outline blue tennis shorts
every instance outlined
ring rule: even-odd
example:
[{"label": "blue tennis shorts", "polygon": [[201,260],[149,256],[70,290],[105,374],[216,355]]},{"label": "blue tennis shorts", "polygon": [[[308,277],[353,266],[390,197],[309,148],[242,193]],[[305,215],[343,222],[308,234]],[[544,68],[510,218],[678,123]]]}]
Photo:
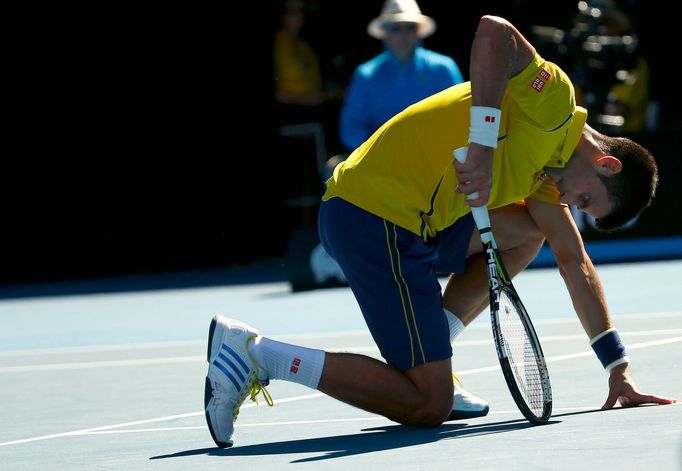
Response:
[{"label": "blue tennis shorts", "polygon": [[[473,229],[473,219],[469,216],[460,219],[427,245],[421,237],[337,197],[322,203],[319,213],[318,229],[324,248],[340,265],[356,298],[369,329],[384,359],[399,370],[404,371],[424,363],[442,360],[452,356],[448,327],[444,312],[438,273],[462,272],[466,266],[467,249]],[[439,251],[444,255],[439,261]]]}]

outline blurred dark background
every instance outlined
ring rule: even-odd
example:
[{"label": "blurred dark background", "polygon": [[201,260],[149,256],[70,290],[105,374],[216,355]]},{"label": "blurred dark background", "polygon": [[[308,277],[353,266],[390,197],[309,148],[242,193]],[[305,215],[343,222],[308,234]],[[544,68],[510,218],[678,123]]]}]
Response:
[{"label": "blurred dark background", "polygon": [[[0,173],[0,283],[7,284],[155,272],[233,267],[284,255],[291,231],[303,222],[300,208],[285,207],[283,201],[296,182],[282,181],[281,164],[293,157],[283,151],[274,120],[272,45],[280,14],[277,1],[153,4],[117,1],[76,6],[67,4],[33,5],[15,15],[18,33],[8,46],[10,50],[6,142]],[[675,143],[682,128],[679,116],[681,98],[670,69],[672,19],[658,1],[623,2],[636,20],[640,46],[651,67],[651,94],[660,104],[659,130],[637,136],[657,154],[662,170],[660,201],[679,197],[665,171],[682,173]],[[518,0],[466,2],[420,1],[421,10],[439,23],[437,33],[424,41],[427,47],[454,57],[468,80],[469,50],[479,16],[495,13],[511,20],[526,35],[535,24],[568,28],[577,9],[576,1],[539,2]],[[381,43],[366,34],[367,23],[380,13],[383,1],[322,0],[311,4],[305,34],[319,54],[324,79],[344,88],[355,66],[381,51]],[[680,234],[680,213],[650,208],[650,230],[645,223],[640,235],[657,235],[661,228],[652,221],[667,219],[667,231]],[[336,149],[333,121],[327,143],[330,154]]]}]

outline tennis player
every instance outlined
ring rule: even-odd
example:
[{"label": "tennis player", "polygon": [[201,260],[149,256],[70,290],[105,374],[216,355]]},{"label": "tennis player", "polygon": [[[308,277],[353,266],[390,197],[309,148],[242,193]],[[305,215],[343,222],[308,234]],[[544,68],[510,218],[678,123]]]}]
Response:
[{"label": "tennis player", "polygon": [[[609,373],[609,393],[603,408],[611,408],[618,399],[626,406],[648,403],[672,403],[674,399],[640,393],[632,380],[624,347],[610,320],[598,276],[590,261],[566,206],[572,204],[595,217],[599,227],[609,230],[625,224],[649,204],[657,184],[657,166],[649,152],[629,139],[605,137],[586,125],[587,110],[576,107],[572,83],[558,66],[543,59],[513,25],[501,18],[486,16],[480,20],[471,51],[470,83],[459,84],[415,104],[388,121],[336,168],[327,185],[318,221],[322,242],[344,271],[371,333],[385,362],[358,354],[328,352],[281,343],[259,335],[257,330],[239,321],[216,315],[210,325],[205,400],[206,419],[214,441],[221,447],[232,446],[234,423],[243,400],[262,392],[270,405],[272,400],[263,387],[272,379],[292,381],[321,391],[344,402],[404,424],[433,428],[449,418],[453,412],[453,385],[450,335],[481,311],[487,291],[483,263],[471,261],[469,271],[464,268],[474,230],[469,207],[487,204],[492,211],[496,237],[502,236],[494,220],[496,213],[506,228],[510,221],[523,221],[534,243],[546,237],[553,250],[578,314],[597,356]],[[528,254],[510,247],[504,260],[511,272],[521,270]],[[446,270],[464,275],[452,278],[443,295],[438,279],[436,263]],[[469,145],[467,163],[454,162],[452,150]],[[478,199],[466,200],[465,194],[478,192]],[[521,210],[510,204],[526,201]]]}]

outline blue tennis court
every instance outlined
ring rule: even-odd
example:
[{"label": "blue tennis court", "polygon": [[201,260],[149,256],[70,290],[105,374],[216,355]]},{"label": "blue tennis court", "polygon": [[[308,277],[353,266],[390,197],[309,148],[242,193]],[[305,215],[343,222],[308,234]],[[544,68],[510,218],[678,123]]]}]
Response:
[{"label": "blue tennis court", "polygon": [[[220,279],[202,286],[37,296],[4,297],[0,302],[0,461],[7,470],[64,469],[281,469],[289,465],[298,469],[539,469],[682,469],[682,408],[679,404],[599,411],[607,392],[607,377],[591,350],[556,268],[538,268],[521,273],[515,283],[534,321],[548,361],[554,395],[554,414],[546,426],[532,426],[523,418],[511,398],[498,365],[487,316],[484,312],[459,338],[454,347],[454,367],[467,389],[490,401],[491,413],[483,418],[451,423],[427,430],[403,426],[352,407],[295,384],[272,382],[268,388],[276,405],[245,403],[240,412],[233,449],[216,449],[204,422],[203,404],[207,328],[214,313],[221,313],[244,320],[272,338],[324,349],[378,355],[349,289],[339,288],[291,293],[287,283],[220,284]],[[633,373],[641,391],[682,398],[682,308],[678,295],[682,260],[599,266],[613,318],[630,352]]]}]

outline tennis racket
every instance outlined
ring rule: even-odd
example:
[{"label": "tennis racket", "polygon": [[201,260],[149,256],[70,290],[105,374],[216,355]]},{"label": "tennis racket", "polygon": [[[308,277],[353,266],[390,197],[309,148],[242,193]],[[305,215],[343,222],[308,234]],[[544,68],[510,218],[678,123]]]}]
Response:
[{"label": "tennis racket", "polygon": [[[526,419],[535,424],[545,424],[550,418],[552,407],[552,396],[549,376],[541,346],[530,318],[505,268],[492,232],[487,208],[483,206],[470,208],[480,234],[486,259],[489,282],[491,324],[498,357],[504,377],[515,402]],[[467,147],[457,149],[452,153],[459,162],[466,161]],[[474,193],[467,196],[473,200],[478,196]]]}]

